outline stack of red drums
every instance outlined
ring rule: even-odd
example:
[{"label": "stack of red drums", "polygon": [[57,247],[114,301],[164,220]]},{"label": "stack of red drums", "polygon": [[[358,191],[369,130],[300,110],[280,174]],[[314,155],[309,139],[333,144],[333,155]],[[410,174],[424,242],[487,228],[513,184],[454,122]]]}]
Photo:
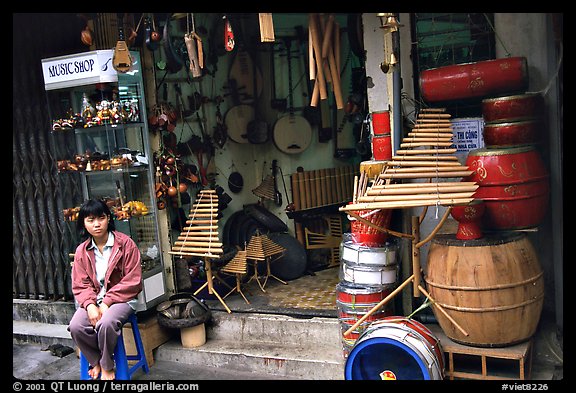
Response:
[{"label": "stack of red drums", "polygon": [[392,156],[391,136],[390,111],[385,111],[371,112],[371,135],[372,155],[374,160],[381,161],[391,160]]},{"label": "stack of red drums", "polygon": [[549,191],[548,174],[537,148],[545,132],[544,110],[545,106],[543,96],[538,93],[526,93],[528,86],[528,69],[526,57],[511,57],[505,58],[448,66],[422,71],[419,80],[422,97],[428,102],[449,101],[460,99],[482,99],[482,114],[485,123],[483,133],[485,148],[469,151],[466,163],[474,172],[471,176],[462,180],[477,182],[480,186],[474,197],[485,202],[485,210],[482,221],[483,230],[513,230],[537,227],[545,216],[548,206]]},{"label": "stack of red drums", "polygon": [[475,197],[484,201],[486,207],[483,219],[483,226],[490,230],[512,230],[536,227],[542,222],[548,209],[549,195],[549,174],[537,148],[545,129],[543,116],[544,112],[544,99],[539,93],[527,93],[516,95],[491,98],[482,100],[482,110],[485,123],[483,132],[486,148],[470,151],[466,163],[475,172],[466,180],[475,181],[480,185]]},{"label": "stack of red drums", "polygon": [[482,100],[482,112],[485,123],[483,134],[485,145],[492,148],[501,148],[512,147],[522,145],[533,145],[539,143],[544,133],[544,99],[542,95],[538,93],[527,93],[524,94],[491,98]]}]

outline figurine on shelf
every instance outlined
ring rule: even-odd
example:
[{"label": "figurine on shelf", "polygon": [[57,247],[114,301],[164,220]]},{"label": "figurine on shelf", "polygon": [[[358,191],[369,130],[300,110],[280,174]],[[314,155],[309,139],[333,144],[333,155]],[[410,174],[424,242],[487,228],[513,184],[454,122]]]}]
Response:
[{"label": "figurine on shelf", "polygon": [[129,101],[125,101],[124,103],[124,107],[127,114],[127,121],[134,122],[140,122],[139,117],[138,100],[136,99],[132,99]]},{"label": "figurine on shelf", "polygon": [[126,116],[124,112],[123,107],[121,106],[119,101],[112,101],[111,106],[111,123],[113,124],[117,124],[124,123],[126,118]]},{"label": "figurine on shelf", "polygon": [[93,125],[93,119],[96,114],[96,110],[90,102],[86,94],[84,92],[82,102],[82,107],[81,118],[83,119],[84,125],[85,128]]},{"label": "figurine on shelf", "polygon": [[98,113],[97,111],[96,121],[98,125],[110,123],[112,114],[111,111],[109,103],[107,100],[103,100],[97,105]]}]

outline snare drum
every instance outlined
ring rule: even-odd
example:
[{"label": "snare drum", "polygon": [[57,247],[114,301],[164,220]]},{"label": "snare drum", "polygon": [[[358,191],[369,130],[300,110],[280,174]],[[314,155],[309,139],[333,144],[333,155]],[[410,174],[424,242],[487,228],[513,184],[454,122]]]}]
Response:
[{"label": "snare drum", "polygon": [[382,286],[383,285],[392,285],[397,282],[398,268],[398,264],[390,265],[364,265],[345,262],[340,264],[340,271],[339,278],[350,283],[362,285]]},{"label": "snare drum", "polygon": [[390,316],[374,322],[363,332],[350,352],[345,365],[345,380],[375,380],[386,379],[409,380],[442,380],[444,375],[444,353],[439,341],[426,326],[412,319],[396,316]]},{"label": "snare drum", "polygon": [[349,352],[362,332],[374,321],[379,320],[391,314],[393,309],[391,301],[375,312],[368,317],[357,328],[347,335],[344,335],[344,333],[392,292],[394,286],[360,286],[342,281],[337,286],[337,301],[338,313],[342,335],[342,340],[345,357]]},{"label": "snare drum", "polygon": [[397,245],[395,243],[389,242],[382,246],[378,247],[368,247],[356,244],[352,241],[342,241],[340,247],[340,254],[341,260],[347,263],[366,265],[370,265],[387,266],[396,264]]}]

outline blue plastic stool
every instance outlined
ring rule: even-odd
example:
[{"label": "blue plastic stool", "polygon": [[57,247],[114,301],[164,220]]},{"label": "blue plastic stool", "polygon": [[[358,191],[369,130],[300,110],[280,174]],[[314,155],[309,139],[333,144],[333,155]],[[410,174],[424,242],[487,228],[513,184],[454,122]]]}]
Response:
[{"label": "blue plastic stool", "polygon": [[[131,325],[135,344],[137,351],[137,355],[128,355],[127,356],[122,333],[119,337],[113,356],[116,368],[115,377],[118,380],[130,380],[133,373],[140,368],[147,374],[149,373],[149,367],[145,355],[144,348],[138,326],[137,318],[135,312],[129,316],[128,321]],[[89,363],[80,351],[80,380],[92,380],[88,372],[90,366]],[[127,361],[133,361],[134,359],[136,363],[130,367]]]}]

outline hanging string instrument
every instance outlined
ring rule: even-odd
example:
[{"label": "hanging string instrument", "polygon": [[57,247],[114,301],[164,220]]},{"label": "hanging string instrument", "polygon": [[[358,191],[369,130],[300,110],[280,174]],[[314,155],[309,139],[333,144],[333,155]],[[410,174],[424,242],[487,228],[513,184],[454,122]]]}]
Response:
[{"label": "hanging string instrument", "polygon": [[114,49],[112,60],[113,67],[117,72],[124,73],[128,72],[132,68],[133,60],[130,54],[129,49],[124,36],[123,19],[124,13],[118,13],[118,40]]},{"label": "hanging string instrument", "polygon": [[311,143],[312,137],[312,129],[310,124],[307,119],[302,116],[294,114],[293,91],[291,63],[291,52],[290,48],[291,44],[290,39],[286,39],[285,44],[287,52],[288,60],[289,100],[289,114],[278,119],[274,125],[273,134],[273,139],[276,146],[279,150],[287,154],[297,154],[302,152],[308,148]]}]

